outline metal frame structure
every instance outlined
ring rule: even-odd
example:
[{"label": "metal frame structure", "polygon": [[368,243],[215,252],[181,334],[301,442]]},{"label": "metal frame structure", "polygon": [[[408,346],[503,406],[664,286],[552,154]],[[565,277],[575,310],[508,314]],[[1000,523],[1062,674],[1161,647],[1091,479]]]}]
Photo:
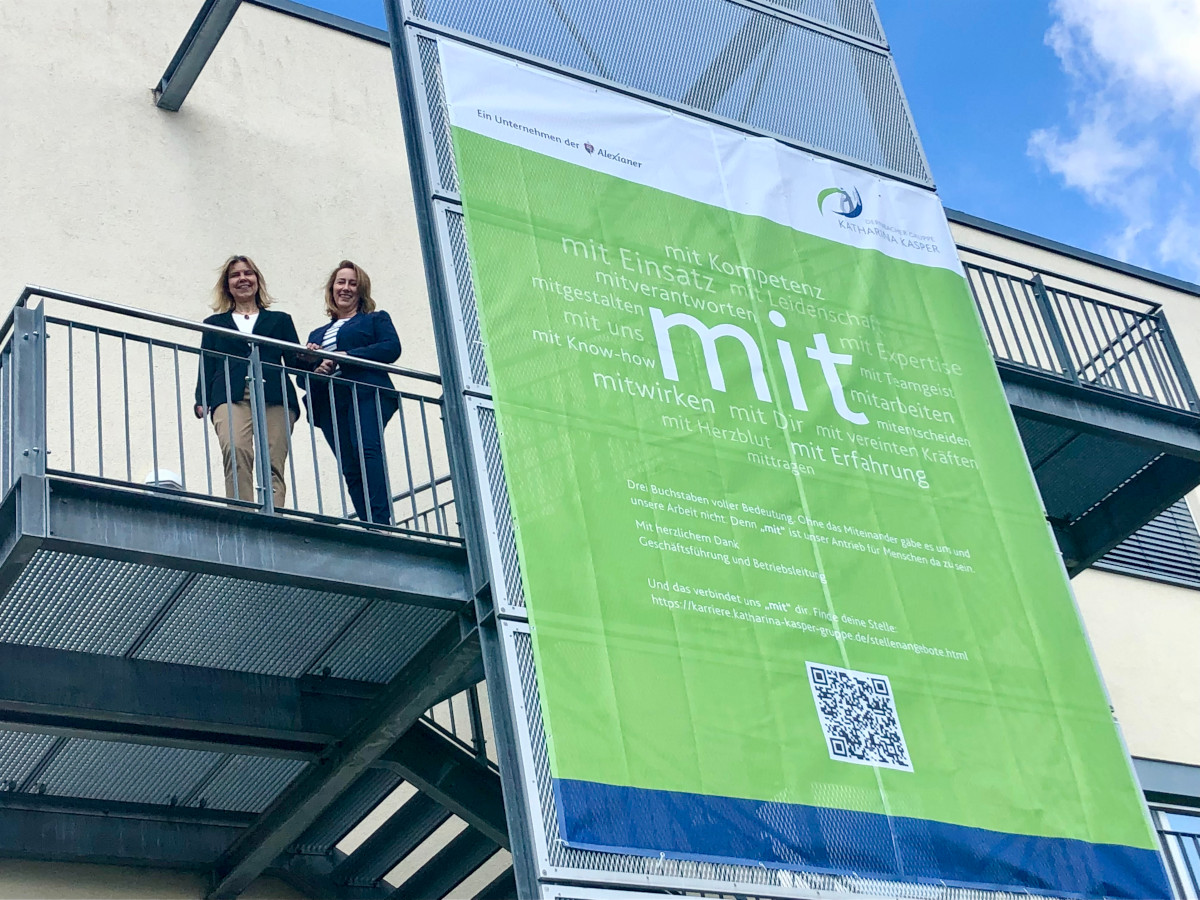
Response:
[{"label": "metal frame structure", "polygon": [[241,0],[205,0],[180,46],[173,57],[155,89],[156,106],[167,111],[178,111],[239,8]]},{"label": "metal frame structure", "polygon": [[[465,828],[407,890],[459,882],[508,843],[499,778],[488,754],[475,686],[483,679],[480,639],[463,541],[453,535],[284,514],[270,503],[250,504],[73,471],[68,458],[47,457],[48,443],[62,452],[70,437],[49,431],[47,326],[57,320],[31,297],[55,297],[109,314],[126,308],[31,288],[0,330],[0,698],[0,856],[209,870],[213,897],[233,897],[266,871],[318,896],[387,896],[379,880],[453,815]],[[375,806],[405,781],[414,794],[371,839],[347,854],[336,845]],[[119,331],[122,346],[137,339],[162,344],[162,336]],[[503,876],[480,895],[496,896],[507,884]],[[176,323],[146,314],[147,327]]]},{"label": "metal frame structure", "polygon": [[[502,847],[513,852],[513,867],[474,893],[475,900],[511,897],[613,900],[691,890],[795,898],[854,892],[855,896],[983,898],[982,892],[583,852],[559,844],[518,562],[471,285],[435,52],[438,40],[455,39],[750,134],[763,135],[924,187],[932,186],[913,130],[907,168],[873,161],[716,110],[728,95],[731,56],[739,74],[761,64],[783,28],[892,64],[871,0],[839,0],[801,13],[793,0],[704,0],[692,7],[751,15],[680,96],[661,97],[596,65],[590,71],[465,33],[430,11],[443,0],[387,0],[391,41],[444,389],[448,473],[410,471],[398,495],[413,511],[403,527],[364,528],[344,514],[298,514],[274,506],[264,452],[258,452],[258,496],[230,502],[208,490],[179,492],[85,472],[62,455],[47,423],[47,325],[54,326],[36,295],[108,313],[133,314],[146,326],[186,327],[198,336],[206,329],[180,321],[54,291],[29,289],[0,329],[0,856],[161,866],[208,872],[212,897],[234,897],[262,873],[276,874],[311,896],[415,900],[450,893]],[[1200,418],[1195,393],[1161,312],[1125,296],[1132,323],[1091,352],[1092,368],[1073,366],[1061,288],[1086,303],[1115,305],[1088,285],[1065,286],[1045,272],[1025,278],[1054,363],[1042,366],[1014,356],[997,364],[1069,566],[1075,572],[1200,481]],[[160,108],[178,109],[238,8],[238,0],[206,0],[155,92]],[[349,854],[338,843],[403,782],[416,793]],[[382,878],[455,816],[464,824],[395,890]],[[251,339],[256,442],[265,448],[262,347],[269,339]],[[1122,362],[1169,368],[1168,389],[1131,390]],[[862,108],[912,123],[898,80],[891,107],[876,96]],[[586,51],[571,4],[549,0],[567,33]],[[847,84],[869,94],[880,68],[858,62]],[[486,744],[477,684],[486,677],[492,734]],[[126,345],[159,337],[114,331],[124,362]],[[883,142],[889,133],[874,112],[863,134]],[[394,375],[441,385],[437,376],[383,367]],[[1115,348],[1122,359],[1097,366],[1095,350]],[[1039,342],[1034,318],[1015,323]],[[1103,468],[1080,471],[1081,460],[1104,458]],[[433,495],[430,509],[417,510],[415,497]],[[1153,363],[1138,349],[1157,341]],[[63,319],[66,337],[86,333]]]}]

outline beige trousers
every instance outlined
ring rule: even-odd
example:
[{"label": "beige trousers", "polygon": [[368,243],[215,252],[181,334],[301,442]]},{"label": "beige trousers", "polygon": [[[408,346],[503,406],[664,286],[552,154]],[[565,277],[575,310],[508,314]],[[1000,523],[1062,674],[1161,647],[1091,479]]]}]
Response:
[{"label": "beige trousers", "polygon": [[[212,420],[222,452],[227,497],[257,502],[258,498],[255,492],[255,457],[251,409],[249,399],[232,404],[224,403],[212,412]],[[284,405],[267,405],[265,413],[274,503],[277,508],[285,505],[286,491],[284,472],[287,456],[289,434],[295,422],[294,414]],[[236,481],[233,468],[236,456]]]}]

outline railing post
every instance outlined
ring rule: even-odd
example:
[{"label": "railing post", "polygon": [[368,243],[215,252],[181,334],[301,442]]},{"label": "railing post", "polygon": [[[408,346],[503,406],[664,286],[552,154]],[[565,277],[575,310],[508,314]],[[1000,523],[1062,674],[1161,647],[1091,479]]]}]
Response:
[{"label": "railing post", "polygon": [[1062,330],[1040,273],[1034,273],[1032,280],[1033,292],[1051,344],[1065,375],[1074,384],[1080,383],[1079,375],[1069,352]]},{"label": "railing post", "polygon": [[484,733],[480,701],[478,693],[478,685],[473,685],[466,691],[469,719],[472,732],[472,745],[477,758],[486,759],[486,739]]},{"label": "railing post", "polygon": [[265,384],[259,344],[252,342],[249,359],[249,382],[256,475],[258,483],[259,500],[262,512],[268,515],[274,515],[275,511],[267,424],[266,419]]},{"label": "railing post", "polygon": [[1164,311],[1160,308],[1153,313],[1162,337],[1164,348],[1181,388],[1189,408],[1193,411],[1200,411],[1200,407],[1195,386],[1175,340]]},{"label": "railing post", "polygon": [[13,387],[12,434],[13,442],[12,455],[14,480],[24,474],[40,476],[46,472],[46,393],[45,316],[42,307],[31,308],[21,305],[15,309],[12,341]]}]

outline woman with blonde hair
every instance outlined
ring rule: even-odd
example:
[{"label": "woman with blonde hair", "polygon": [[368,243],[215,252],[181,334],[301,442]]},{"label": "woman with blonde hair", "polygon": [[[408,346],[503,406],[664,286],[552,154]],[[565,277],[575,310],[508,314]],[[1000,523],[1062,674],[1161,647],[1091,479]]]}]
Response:
[{"label": "woman with blonde hair", "polygon": [[[268,309],[272,302],[261,271],[249,257],[235,254],[225,261],[213,291],[213,314],[203,322],[234,332],[228,337],[209,331],[203,334],[194,410],[197,419],[210,416],[221,447],[227,497],[256,502],[255,489],[255,453],[250,399],[249,368],[250,342],[241,338],[240,334],[252,334],[297,344],[299,339],[292,319],[287,313]],[[285,355],[280,347],[260,344],[260,357],[263,364],[263,391],[274,506],[283,507],[286,496],[284,473],[290,432],[299,416],[299,405],[291,378],[284,373]],[[295,357],[286,360],[294,365]]]},{"label": "woman with blonde hair", "polygon": [[314,380],[305,395],[311,421],[319,427],[336,456],[356,513],[361,520],[391,525],[391,507],[383,451],[383,428],[398,408],[398,396],[387,372],[353,363],[354,358],[390,364],[400,357],[401,344],[389,314],[376,309],[368,274],[354,262],[343,259],[327,278],[325,288],[325,311],[331,321],[309,334],[307,348],[346,355],[346,361],[322,360],[314,371],[319,375],[335,376],[331,381]]}]

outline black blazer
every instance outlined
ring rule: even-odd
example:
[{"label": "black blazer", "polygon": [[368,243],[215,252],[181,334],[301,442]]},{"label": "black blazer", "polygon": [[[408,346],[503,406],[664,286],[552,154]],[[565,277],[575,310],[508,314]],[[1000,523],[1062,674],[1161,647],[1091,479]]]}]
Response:
[{"label": "black blazer", "polygon": [[[337,333],[336,350],[349,356],[384,363],[393,363],[401,355],[401,344],[389,314],[383,310],[370,313],[360,313],[344,322]],[[389,374],[376,369],[354,365],[352,361],[340,361],[335,378],[383,389],[379,393],[382,416],[385,422],[398,408],[398,399]],[[306,396],[306,402],[311,420],[319,427],[329,419],[329,390],[324,378],[312,375],[312,385]],[[313,330],[308,337],[308,343],[322,344],[329,322]],[[360,405],[374,396],[376,391],[361,386],[357,391]],[[335,380],[335,390],[347,390]]]},{"label": "black blazer", "polygon": [[[229,329],[235,334],[227,337],[209,332],[203,334],[195,398],[196,406],[206,405],[208,413],[227,401],[238,402],[246,398],[246,382],[249,370],[250,342],[242,338],[235,324],[232,311],[209,316],[203,323]],[[298,346],[295,354],[287,353],[274,346],[260,345],[264,377],[264,395],[268,405],[283,405],[286,397],[286,405],[298,414],[299,405],[291,377],[283,373],[282,364],[295,365],[302,351]],[[261,308],[252,333],[298,345],[298,338],[293,320],[287,313]],[[228,383],[232,396],[227,396],[225,372],[225,358],[228,357]]]}]

